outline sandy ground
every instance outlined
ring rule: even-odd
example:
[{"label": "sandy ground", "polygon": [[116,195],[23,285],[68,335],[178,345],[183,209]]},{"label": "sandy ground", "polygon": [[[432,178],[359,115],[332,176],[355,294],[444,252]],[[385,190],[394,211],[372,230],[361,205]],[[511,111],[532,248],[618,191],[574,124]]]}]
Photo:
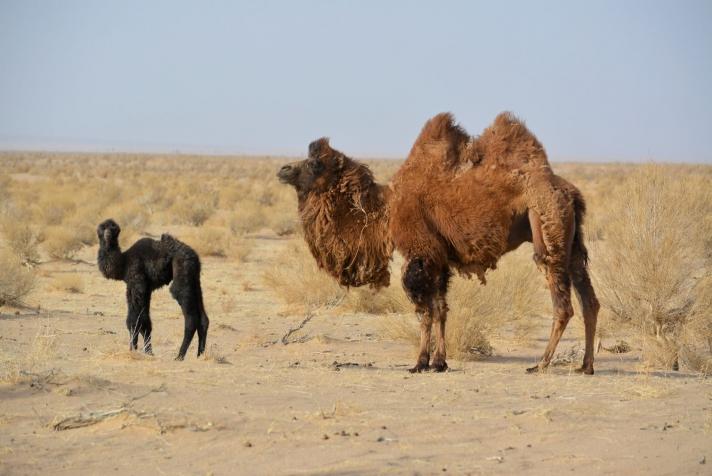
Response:
[{"label": "sandy ground", "polygon": [[[214,474],[565,474],[712,474],[712,380],[682,373],[664,374],[643,370],[635,354],[598,354],[595,377],[574,374],[572,366],[557,366],[538,376],[523,372],[544,350],[549,324],[543,320],[538,342],[532,347],[497,345],[498,355],[475,362],[449,361],[449,372],[412,375],[405,371],[414,364],[411,347],[378,336],[378,316],[321,311],[296,335],[298,342],[272,344],[306,317],[286,310],[261,283],[260,275],[288,240],[264,233],[255,237],[257,245],[245,264],[204,257],[203,284],[211,325],[208,337],[208,358],[196,359],[196,341],[184,362],[174,362],[182,336],[182,315],[166,288],[153,294],[154,357],[128,352],[123,283],[104,281],[95,266],[96,247],[87,249],[78,262],[47,262],[38,267],[42,282],[26,309],[0,308],[0,346],[6,367],[14,363],[24,372],[14,381],[0,383],[0,474]],[[64,273],[80,273],[86,288],[81,294],[47,291],[48,281]],[[576,332],[567,332],[559,351],[576,346]]]}]

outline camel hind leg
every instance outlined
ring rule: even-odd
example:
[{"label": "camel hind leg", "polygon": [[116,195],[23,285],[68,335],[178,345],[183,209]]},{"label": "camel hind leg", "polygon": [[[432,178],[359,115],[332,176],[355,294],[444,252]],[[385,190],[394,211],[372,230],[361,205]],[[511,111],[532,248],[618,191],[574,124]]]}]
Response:
[{"label": "camel hind leg", "polygon": [[552,254],[548,253],[550,247],[545,246],[546,240],[543,234],[543,225],[537,213],[530,210],[530,221],[532,228],[533,243],[535,251],[535,260],[539,266],[541,261],[546,262],[547,275],[554,312],[552,328],[547,347],[539,363],[535,366],[527,369],[527,372],[531,373],[543,370],[548,366],[568,323],[573,315],[573,308],[571,302],[571,278],[568,270],[574,238],[576,234],[576,222],[573,208],[572,206],[569,213],[562,213],[562,223],[559,227],[560,237],[555,248],[560,252]]},{"label": "camel hind leg", "polygon": [[548,344],[542,357],[537,365],[526,370],[531,373],[544,370],[549,364],[559,342],[573,314],[573,308],[571,302],[571,280],[568,274],[565,270],[557,269],[550,267],[548,277],[554,312],[552,328]]},{"label": "camel hind leg", "polygon": [[195,278],[196,294],[196,303],[199,312],[200,318],[197,324],[197,330],[199,339],[198,352],[198,357],[205,352],[207,335],[209,324],[209,320],[204,308],[202,290],[200,283],[199,275]]},{"label": "camel hind leg", "polygon": [[575,293],[581,306],[585,329],[585,352],[582,367],[577,371],[589,375],[594,375],[594,370],[593,366],[595,347],[595,339],[597,320],[600,305],[590,280],[587,268],[587,254],[580,231],[581,230],[577,230],[577,235],[575,239],[572,258],[569,267]]},{"label": "camel hind leg", "polygon": [[176,360],[182,361],[197,330],[199,334],[199,356],[201,352],[200,343],[204,346],[207,333],[207,324],[202,326],[204,311],[201,312],[202,306],[202,294],[200,288],[195,285],[196,280],[199,280],[199,264],[195,266],[196,262],[188,256],[176,256],[173,263],[174,273],[174,278],[170,288],[171,295],[180,305],[184,318],[184,337]]}]

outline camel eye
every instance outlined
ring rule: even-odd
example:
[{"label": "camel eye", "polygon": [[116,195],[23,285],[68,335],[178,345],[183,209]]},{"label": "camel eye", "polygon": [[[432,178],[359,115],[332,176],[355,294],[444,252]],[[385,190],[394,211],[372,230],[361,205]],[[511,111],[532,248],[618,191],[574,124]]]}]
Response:
[{"label": "camel eye", "polygon": [[309,162],[307,166],[312,173],[318,173],[322,170],[323,170],[324,166],[321,162],[317,161],[311,161],[313,162]]}]

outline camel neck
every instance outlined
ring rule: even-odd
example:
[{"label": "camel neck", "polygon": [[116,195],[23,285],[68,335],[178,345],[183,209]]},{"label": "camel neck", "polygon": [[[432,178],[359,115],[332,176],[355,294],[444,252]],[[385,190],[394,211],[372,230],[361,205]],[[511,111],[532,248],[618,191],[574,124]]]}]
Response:
[{"label": "camel neck", "polygon": [[98,255],[97,264],[103,276],[108,279],[123,280],[124,277],[123,254],[118,244],[112,246],[101,241]]}]

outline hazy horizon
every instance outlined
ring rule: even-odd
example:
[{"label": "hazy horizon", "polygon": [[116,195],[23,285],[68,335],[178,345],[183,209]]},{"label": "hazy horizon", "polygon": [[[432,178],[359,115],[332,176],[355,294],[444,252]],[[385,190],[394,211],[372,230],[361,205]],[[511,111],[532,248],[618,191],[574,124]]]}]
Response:
[{"label": "hazy horizon", "polygon": [[359,2],[189,2],[77,1],[34,3],[0,0],[0,150],[188,153],[303,156],[311,140],[329,135],[333,146],[354,157],[405,158],[425,121],[439,112],[451,111],[472,136],[479,134],[501,111],[513,111],[539,137],[553,161],[621,162],[642,161],[712,163],[712,2],[692,1],[679,4],[650,1],[578,3],[560,2]]}]

